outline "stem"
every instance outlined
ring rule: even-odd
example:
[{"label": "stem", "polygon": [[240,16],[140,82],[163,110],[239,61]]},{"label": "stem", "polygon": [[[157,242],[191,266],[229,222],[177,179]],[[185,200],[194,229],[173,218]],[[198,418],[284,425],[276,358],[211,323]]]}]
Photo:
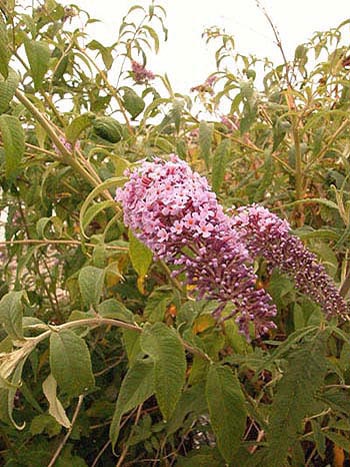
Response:
[{"label": "stem", "polygon": [[[58,130],[54,128],[52,123],[37,109],[23,93],[18,90],[16,90],[15,94],[17,98],[27,109],[45,130],[61,154],[62,161],[74,169],[94,187],[99,186],[102,182],[95,170],[89,162],[84,159],[81,153],[77,151],[79,157],[88,168],[89,171],[74,158],[74,153],[73,153],[67,149],[57,133]],[[107,189],[102,192],[102,193],[106,200],[113,200],[113,198]],[[64,135],[61,132],[61,137]]]},{"label": "stem", "polygon": [[[32,342],[36,345],[44,340],[50,336],[52,332],[59,332],[66,329],[83,326],[95,327],[103,325],[116,326],[125,329],[132,330],[139,333],[143,332],[143,328],[135,324],[129,323],[119,320],[107,318],[103,318],[98,315],[94,318],[90,318],[78,320],[67,322],[63,324],[55,326],[51,325],[49,327],[50,329],[44,332],[38,336],[33,338],[27,338],[27,341]],[[195,348],[191,346],[181,339],[180,339],[184,348],[191,353],[200,357],[205,360],[211,362],[210,357],[205,353],[200,350]]]},{"label": "stem", "polygon": [[79,51],[85,56],[100,75],[109,91],[116,100],[119,106],[119,108],[125,120],[125,122],[128,128],[129,133],[132,135],[134,134],[134,131],[129,119],[126,113],[121,99],[117,91],[117,89],[110,84],[108,78],[104,72],[104,71],[99,68],[96,64],[86,52],[85,50],[79,47]]},{"label": "stem", "polygon": [[[84,243],[80,241],[76,240],[70,240],[42,239],[44,240],[38,239],[25,239],[21,240],[0,241],[0,247],[3,246],[19,244],[26,245],[26,244],[51,245],[51,244],[56,245],[64,244],[69,245],[69,244],[78,246],[82,245],[86,246],[93,247],[97,246],[97,244],[91,243]],[[128,251],[128,247],[122,247],[110,245],[103,245],[108,249],[122,251]]]},{"label": "stem", "polygon": [[62,450],[69,438],[72,432],[75,423],[82,405],[84,396],[80,394],[77,405],[72,418],[71,425],[67,432],[62,441],[55,452],[50,462],[47,467],[53,467],[53,466],[58,458]]}]

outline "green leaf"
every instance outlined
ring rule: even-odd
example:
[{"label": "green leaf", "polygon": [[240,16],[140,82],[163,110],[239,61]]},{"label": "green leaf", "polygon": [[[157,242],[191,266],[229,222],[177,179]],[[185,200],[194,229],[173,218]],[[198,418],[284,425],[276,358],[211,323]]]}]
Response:
[{"label": "green leaf", "polygon": [[50,62],[51,52],[49,47],[47,43],[30,40],[26,40],[24,44],[31,71],[32,76],[34,83],[35,90],[40,90],[43,85],[43,80],[46,73],[49,67]]},{"label": "green leaf", "polygon": [[140,354],[144,355],[143,354],[140,344],[140,334],[132,330],[126,329],[122,329],[123,336],[123,340],[125,347],[128,359],[129,367],[132,367],[135,363]]},{"label": "green leaf", "polygon": [[47,433],[49,437],[57,436],[61,431],[61,427],[59,423],[50,415],[46,414],[39,414],[33,418],[30,427],[30,432],[33,436],[44,433]]},{"label": "green leaf", "polygon": [[4,114],[0,116],[0,127],[5,153],[5,169],[6,177],[10,180],[14,178],[19,169],[19,165],[23,156],[25,148],[25,138],[22,126],[18,118]]},{"label": "green leaf", "polygon": [[209,411],[211,424],[217,440],[218,447],[222,455],[227,462],[231,462],[234,455],[237,451],[246,426],[246,417],[245,400],[239,382],[237,378],[228,367],[224,366],[211,365],[208,373],[206,387],[206,395]]},{"label": "green leaf", "polygon": [[86,198],[81,208],[80,213],[79,219],[81,231],[83,235],[87,238],[83,225],[83,220],[86,214],[89,205],[96,196],[100,194],[105,190],[118,186],[122,186],[127,179],[124,177],[113,177],[106,180],[98,186],[93,189]]},{"label": "green leaf", "polygon": [[9,44],[6,27],[1,14],[0,19],[0,72],[3,76],[5,78],[9,77],[8,76],[8,66],[10,58],[9,50]]},{"label": "green leaf", "polygon": [[134,119],[143,111],[145,107],[145,103],[142,98],[138,96],[136,92],[130,88],[126,87],[123,87],[124,91],[123,102],[125,108],[130,114],[132,118],[133,119]]},{"label": "green leaf", "polygon": [[171,416],[181,395],[182,388],[185,382],[186,361],[184,348],[175,330],[166,326],[164,323],[157,322],[153,325],[145,329],[141,336],[141,347],[144,352],[152,358],[155,364],[155,392],[159,407],[166,421]]},{"label": "green leaf", "polygon": [[162,286],[153,290],[149,297],[148,297],[146,305],[144,309],[144,315],[147,320],[151,323],[164,320],[165,313],[167,308],[171,303],[174,299],[174,294],[172,289],[166,286]]},{"label": "green leaf", "polygon": [[89,307],[91,306],[96,307],[100,300],[102,293],[105,273],[104,270],[93,266],[87,266],[79,271],[78,281],[80,290],[84,304]]},{"label": "green leaf", "polygon": [[214,127],[212,123],[208,123],[204,121],[201,121],[199,127],[199,138],[200,156],[205,162],[207,169],[210,165],[211,151],[212,138],[213,140]]},{"label": "green leaf", "polygon": [[269,445],[266,460],[266,465],[273,467],[279,467],[285,464],[289,447],[290,449],[297,441],[298,433],[302,432],[302,424],[305,417],[310,414],[310,409],[315,398],[316,391],[321,388],[327,370],[326,349],[326,333],[322,333],[311,340],[303,343],[299,343],[299,348],[290,354],[288,361],[288,366],[282,378],[277,385],[275,398],[272,404],[269,427],[267,434]]},{"label": "green leaf", "polygon": [[113,200],[107,200],[91,205],[86,211],[82,219],[83,226],[84,230],[85,230],[95,217],[102,211],[110,207],[116,206],[115,205],[115,201]]},{"label": "green leaf", "polygon": [[105,318],[110,318],[125,321],[123,322],[134,323],[134,317],[133,313],[124,306],[124,305],[113,298],[104,301],[97,306],[97,310],[100,315]]},{"label": "green leaf", "polygon": [[69,125],[66,130],[66,136],[68,141],[74,145],[82,131],[91,126],[95,118],[95,114],[91,112],[87,112],[75,118]]},{"label": "green leaf", "polygon": [[150,249],[136,237],[135,237],[130,229],[128,233],[129,239],[129,253],[132,265],[137,273],[140,277],[145,277],[146,274],[152,262],[153,255]]},{"label": "green leaf", "polygon": [[348,453],[350,453],[350,450],[349,439],[341,434],[330,431],[326,431],[325,430],[324,435],[336,445],[340,447]]},{"label": "green leaf", "polygon": [[230,150],[230,139],[223,139],[216,149],[214,154],[212,168],[212,187],[214,192],[218,194],[220,190],[224,177],[229,154]]},{"label": "green leaf", "polygon": [[[166,430],[169,435],[176,432],[180,428],[184,427],[186,418],[186,423],[190,422],[191,425],[195,418],[207,412],[207,404],[205,396],[205,387],[203,383],[192,385],[190,388],[183,392],[174,412],[166,426]],[[193,414],[192,419],[188,414]]]},{"label": "green leaf", "polygon": [[49,413],[58,423],[66,428],[70,428],[71,426],[70,420],[68,418],[60,400],[57,397],[57,383],[53,375],[50,373],[48,377],[45,380],[42,385],[44,394],[49,403]]},{"label": "green leaf", "polygon": [[16,368],[13,373],[11,381],[12,387],[8,392],[8,398],[7,402],[8,414],[9,419],[16,429],[20,430],[24,429],[26,424],[24,421],[22,425],[18,425],[15,421],[13,417],[14,400],[18,387],[20,386],[23,368],[26,358],[23,358],[18,364]]},{"label": "green leaf", "polygon": [[113,56],[111,52],[111,48],[103,46],[101,43],[95,40],[92,40],[88,45],[87,43],[87,48],[91,49],[92,50],[98,50],[100,53],[105,66],[107,70],[109,70],[113,64]]},{"label": "green leaf", "polygon": [[50,365],[53,376],[62,391],[73,397],[84,393],[94,386],[94,377],[92,371],[91,360],[89,350],[84,340],[78,336],[73,332],[69,330],[64,330],[59,332],[52,332],[50,338]]},{"label": "green leaf", "polygon": [[145,360],[138,360],[128,371],[121,385],[113,417],[110,428],[110,438],[113,450],[117,441],[119,434],[122,415],[141,404],[151,396],[154,392],[154,364],[152,360],[149,359]]},{"label": "green leaf", "polygon": [[23,340],[23,329],[22,325],[23,313],[23,307],[22,303],[23,291],[12,291],[3,296],[0,302],[0,322],[3,326],[8,335],[13,339]]},{"label": "green leaf", "polygon": [[17,73],[10,68],[6,81],[0,77],[0,114],[1,114],[8,110],[11,101],[17,88],[19,81],[19,77]]},{"label": "green leaf", "polygon": [[201,446],[200,448],[187,452],[186,457],[178,456],[177,458],[176,467],[223,467],[224,462],[217,449],[211,447],[205,446]]}]

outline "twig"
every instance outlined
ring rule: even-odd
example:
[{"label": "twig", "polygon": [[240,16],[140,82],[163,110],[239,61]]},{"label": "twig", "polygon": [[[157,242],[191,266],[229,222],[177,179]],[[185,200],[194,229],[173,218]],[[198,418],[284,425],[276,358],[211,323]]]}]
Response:
[{"label": "twig", "polygon": [[99,452],[98,454],[94,460],[91,466],[92,467],[96,467],[97,463],[105,451],[111,443],[111,442],[112,441],[108,440]]},{"label": "twig", "polygon": [[[98,245],[93,243],[88,243],[82,242],[78,240],[74,240],[44,239],[25,239],[21,240],[16,240],[0,241],[0,247],[3,246],[19,244],[27,245],[34,244],[38,244],[39,246],[44,245],[58,245],[62,244],[69,245],[69,244],[78,246],[82,245],[91,247],[95,247]],[[123,251],[128,251],[128,247],[122,247],[111,245],[104,245],[105,248],[114,250]]]},{"label": "twig", "polygon": [[72,418],[71,425],[67,432],[62,441],[55,452],[50,462],[47,467],[53,467],[61,452],[69,438],[72,432],[75,423],[82,405],[84,397],[83,395],[80,395],[78,401],[77,405]]}]

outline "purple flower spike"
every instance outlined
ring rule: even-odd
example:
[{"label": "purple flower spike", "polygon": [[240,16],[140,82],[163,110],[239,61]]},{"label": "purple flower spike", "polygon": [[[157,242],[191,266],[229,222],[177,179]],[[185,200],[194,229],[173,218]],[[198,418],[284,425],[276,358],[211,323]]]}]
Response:
[{"label": "purple flower spike", "polygon": [[346,303],[339,293],[335,285],[323,266],[318,263],[315,255],[306,249],[301,240],[290,233],[290,227],[287,221],[280,219],[263,207],[255,205],[238,209],[238,214],[232,218],[232,225],[238,232],[252,257],[262,256],[266,259],[271,267],[277,267],[282,272],[286,273],[294,279],[297,288],[303,293],[309,296],[324,309],[327,317],[337,314],[346,315],[348,311]]},{"label": "purple flower spike", "polygon": [[270,296],[262,289],[256,289],[256,276],[252,268],[249,254],[240,236],[232,227],[232,220],[224,214],[222,207],[218,204],[215,194],[211,191],[205,178],[193,172],[187,164],[173,155],[167,163],[157,158],[152,162],[145,162],[130,175],[130,179],[123,188],[117,190],[116,199],[122,203],[124,210],[124,221],[135,233],[158,257],[176,266],[175,274],[185,273],[187,284],[195,288],[199,298],[205,297],[219,301],[219,307],[214,313],[215,318],[222,319],[222,310],[229,301],[234,305],[232,313],[223,319],[235,316],[240,330],[249,338],[249,324],[254,322],[257,337],[275,326],[271,319],[276,313],[276,308],[271,302]]}]

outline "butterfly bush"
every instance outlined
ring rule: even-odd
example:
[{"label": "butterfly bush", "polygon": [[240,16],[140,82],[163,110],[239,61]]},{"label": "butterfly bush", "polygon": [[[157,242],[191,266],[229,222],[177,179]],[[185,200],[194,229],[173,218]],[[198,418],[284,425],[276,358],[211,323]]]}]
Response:
[{"label": "butterfly bush", "polygon": [[215,194],[211,191],[205,178],[192,171],[186,163],[173,156],[170,161],[165,162],[159,159],[144,163],[130,175],[130,179],[123,188],[117,190],[116,199],[122,203],[124,211],[124,221],[147,246],[160,258],[175,266],[175,274],[185,274],[187,284],[194,287],[198,294],[198,298],[204,297],[216,300],[220,304],[213,314],[218,318],[222,317],[222,310],[229,301],[233,304],[233,311],[224,318],[234,315],[241,331],[249,337],[249,323],[254,322],[257,336],[263,334],[275,326],[271,319],[276,313],[276,309],[267,293],[262,289],[256,289],[256,276],[251,265],[249,254],[238,233],[232,229],[231,219],[225,215],[222,208],[218,203]]},{"label": "butterfly bush", "polygon": [[[236,216],[230,217],[226,215],[204,177],[192,171],[188,164],[174,155],[167,161],[156,158],[151,162],[144,162],[134,171],[128,174],[130,178],[123,188],[116,191],[116,200],[122,203],[124,214],[124,223],[153,251],[157,258],[162,259],[174,266],[174,274],[184,278],[187,284],[195,288],[198,298],[216,299],[218,306],[213,315],[218,319],[226,319],[234,316],[240,330],[249,339],[250,323],[254,323],[256,336],[260,336],[276,326],[271,319],[276,315],[276,308],[267,292],[256,287],[257,277],[253,269],[254,258],[263,255],[274,266],[278,266],[281,270],[292,274],[301,290],[307,293],[325,308],[328,314],[336,311],[344,311],[345,305],[321,265],[316,264],[314,255],[307,251],[299,239],[290,235],[288,222],[281,220],[264,208],[253,206],[239,210]],[[222,312],[228,303],[232,304],[230,313]]]},{"label": "butterfly bush", "polygon": [[277,267],[282,272],[287,274],[294,279],[296,287],[303,293],[309,296],[322,307],[328,317],[337,314],[347,314],[347,304],[340,295],[335,285],[323,266],[317,262],[316,256],[311,252],[307,250],[300,239],[290,233],[290,225],[286,220],[282,220],[265,208],[257,205],[252,206],[239,208],[238,213],[232,220],[233,227],[238,231],[252,258],[260,256],[264,257],[271,268]]}]

